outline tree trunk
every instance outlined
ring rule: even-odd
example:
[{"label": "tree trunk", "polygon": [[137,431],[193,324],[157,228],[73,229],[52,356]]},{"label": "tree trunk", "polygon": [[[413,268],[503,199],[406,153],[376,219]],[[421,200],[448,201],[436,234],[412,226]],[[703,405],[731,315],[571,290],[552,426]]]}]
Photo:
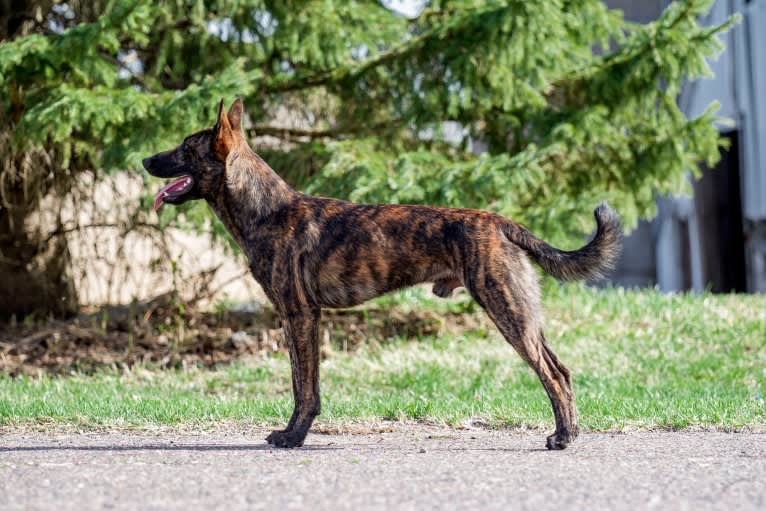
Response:
[{"label": "tree trunk", "polygon": [[[72,315],[78,311],[77,293],[70,272],[71,255],[64,236],[53,237],[50,242],[41,239],[41,229],[29,226],[27,219],[40,208],[40,199],[51,186],[43,176],[56,173],[47,165],[56,158],[26,158],[20,154],[14,154],[10,136],[21,118],[23,110],[23,89],[10,88],[10,107],[7,112],[0,112],[0,207],[0,320],[6,320],[14,316],[19,320],[31,314],[43,317]],[[46,17],[54,3],[50,0],[23,1],[19,0],[0,0],[0,41],[7,41],[46,28]],[[39,185],[37,200],[31,199],[25,190],[33,190]],[[26,160],[26,167],[21,163]]]},{"label": "tree trunk", "polygon": [[78,304],[77,295],[70,271],[71,256],[64,236],[53,237],[49,243],[40,239],[36,229],[29,229],[26,220],[33,211],[22,201],[15,201],[11,208],[0,206],[0,319],[8,319],[14,316],[19,320],[31,314],[42,317],[53,316],[61,317],[71,315],[77,312]]}]

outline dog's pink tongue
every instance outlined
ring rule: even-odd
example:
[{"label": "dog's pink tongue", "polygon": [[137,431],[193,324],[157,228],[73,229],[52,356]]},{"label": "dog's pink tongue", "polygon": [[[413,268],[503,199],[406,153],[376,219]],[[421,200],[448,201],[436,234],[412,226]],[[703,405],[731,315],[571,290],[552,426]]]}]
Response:
[{"label": "dog's pink tongue", "polygon": [[187,184],[189,178],[188,176],[184,176],[170,183],[165,186],[159,191],[155,197],[154,201],[153,208],[156,211],[160,209],[164,203],[163,201],[164,197],[171,193],[179,190],[184,188]]}]

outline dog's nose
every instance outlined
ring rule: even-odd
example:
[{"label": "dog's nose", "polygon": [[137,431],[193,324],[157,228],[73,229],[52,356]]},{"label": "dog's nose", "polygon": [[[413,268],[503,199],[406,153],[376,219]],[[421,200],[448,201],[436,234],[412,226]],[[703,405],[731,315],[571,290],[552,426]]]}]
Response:
[{"label": "dog's nose", "polygon": [[142,162],[143,165],[146,170],[149,170],[151,165],[152,157],[147,157],[143,159]]}]

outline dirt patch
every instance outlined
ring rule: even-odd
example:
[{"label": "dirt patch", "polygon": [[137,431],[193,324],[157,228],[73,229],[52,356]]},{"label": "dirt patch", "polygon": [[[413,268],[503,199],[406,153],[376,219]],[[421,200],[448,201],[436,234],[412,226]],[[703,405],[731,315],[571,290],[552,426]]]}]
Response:
[{"label": "dirt patch", "polygon": [[[38,373],[42,370],[54,374],[75,371],[88,373],[102,367],[128,367],[138,364],[153,364],[162,368],[193,366],[212,366],[255,355],[286,351],[285,340],[278,317],[270,308],[254,311],[206,311],[176,304],[170,295],[132,306],[106,308],[68,320],[51,320],[39,323],[0,324],[0,371],[13,375]],[[349,351],[364,343],[380,344],[395,339],[407,339],[447,332],[460,332],[486,328],[486,319],[477,314],[418,312],[366,308],[324,311],[319,340],[324,347]]]}]

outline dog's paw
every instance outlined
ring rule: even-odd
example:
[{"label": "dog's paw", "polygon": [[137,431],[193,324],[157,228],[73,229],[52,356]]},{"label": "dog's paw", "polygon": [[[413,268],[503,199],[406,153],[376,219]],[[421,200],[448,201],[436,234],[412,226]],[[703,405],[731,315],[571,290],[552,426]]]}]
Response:
[{"label": "dog's paw", "polygon": [[295,431],[274,431],[265,439],[268,443],[276,447],[287,448],[299,447],[303,445],[306,435]]},{"label": "dog's paw", "polygon": [[546,446],[549,450],[563,450],[574,440],[575,436],[570,434],[567,432],[562,434],[556,433],[547,437]]}]

